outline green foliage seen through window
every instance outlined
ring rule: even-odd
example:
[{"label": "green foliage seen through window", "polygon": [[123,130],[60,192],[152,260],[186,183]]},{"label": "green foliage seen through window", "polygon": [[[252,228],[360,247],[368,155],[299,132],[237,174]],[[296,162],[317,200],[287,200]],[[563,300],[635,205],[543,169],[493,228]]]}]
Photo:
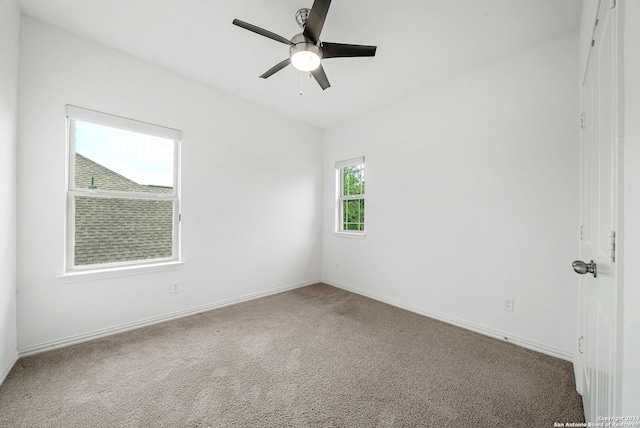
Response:
[{"label": "green foliage seen through window", "polygon": [[351,198],[342,200],[342,219],[343,225],[342,230],[349,231],[364,231],[364,224],[365,202],[364,198],[353,198],[353,196],[364,195],[365,186],[364,169],[364,165],[355,165],[342,168],[342,196]]}]

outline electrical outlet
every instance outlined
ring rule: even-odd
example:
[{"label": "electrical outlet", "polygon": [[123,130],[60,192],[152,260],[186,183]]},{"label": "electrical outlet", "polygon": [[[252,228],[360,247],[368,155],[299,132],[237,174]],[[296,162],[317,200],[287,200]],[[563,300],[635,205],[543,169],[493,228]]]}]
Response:
[{"label": "electrical outlet", "polygon": [[335,265],[335,269],[336,271],[340,270],[340,266],[339,263],[336,263]]},{"label": "electrical outlet", "polygon": [[513,312],[514,310],[514,299],[505,299],[503,303],[503,310]]},{"label": "electrical outlet", "polygon": [[171,282],[169,286],[169,292],[170,294],[174,294],[179,292],[179,283],[175,282]]}]

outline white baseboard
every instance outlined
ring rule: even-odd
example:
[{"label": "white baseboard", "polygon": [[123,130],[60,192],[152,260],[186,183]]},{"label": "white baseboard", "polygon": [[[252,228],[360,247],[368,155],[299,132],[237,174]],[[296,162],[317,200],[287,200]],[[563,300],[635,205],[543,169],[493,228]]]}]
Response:
[{"label": "white baseboard", "polygon": [[562,359],[574,363],[574,357],[571,353],[537,342],[485,327],[477,324],[431,311],[412,305],[396,301],[380,295],[348,285],[329,280],[308,280],[242,296],[142,320],[138,321],[39,344],[18,349],[0,373],[0,385],[5,378],[19,357],[23,357],[73,345],[159,323],[189,316],[199,313],[276,294],[321,282],[339,288],[428,317],[435,319],[491,337],[506,341],[541,353]]},{"label": "white baseboard", "polygon": [[18,349],[17,355],[23,357],[73,345],[108,336],[156,324],[185,317],[239,303],[288,291],[321,282],[319,279],[304,281],[241,296],[184,310],[145,319],[109,328],[103,329],[65,338],[47,342]]},{"label": "white baseboard", "polygon": [[385,303],[422,315],[432,318],[472,331],[491,337],[506,341],[538,352],[568,361],[574,363],[574,355],[563,350],[497,330],[493,329],[453,317],[428,310],[409,304],[392,300],[380,295],[348,285],[334,281],[323,279],[323,283],[355,293]]},{"label": "white baseboard", "polygon": [[17,361],[19,357],[19,354],[17,350],[15,350],[6,362],[0,369],[0,385],[2,384]]}]

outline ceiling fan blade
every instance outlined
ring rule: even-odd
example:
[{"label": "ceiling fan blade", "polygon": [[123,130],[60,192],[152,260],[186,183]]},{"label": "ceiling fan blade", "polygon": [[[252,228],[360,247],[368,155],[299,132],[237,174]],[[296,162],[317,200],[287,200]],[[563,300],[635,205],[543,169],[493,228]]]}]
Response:
[{"label": "ceiling fan blade", "polygon": [[287,39],[279,35],[269,31],[256,26],[237,19],[233,19],[233,24],[240,27],[276,41],[289,45],[292,43]]},{"label": "ceiling fan blade", "polygon": [[321,64],[315,70],[311,71],[311,72],[315,79],[321,87],[324,90],[331,86],[329,82],[325,72]]},{"label": "ceiling fan blade", "polygon": [[267,78],[284,68],[290,64],[291,62],[290,58],[287,58],[276,65],[260,76],[260,78],[266,79]]},{"label": "ceiling fan blade", "polygon": [[308,19],[304,28],[303,35],[317,44],[321,34],[331,1],[332,0],[315,0],[309,14]]},{"label": "ceiling fan blade", "polygon": [[323,58],[348,57],[358,57],[375,56],[377,47],[375,46],[358,45],[322,42],[322,46]]}]

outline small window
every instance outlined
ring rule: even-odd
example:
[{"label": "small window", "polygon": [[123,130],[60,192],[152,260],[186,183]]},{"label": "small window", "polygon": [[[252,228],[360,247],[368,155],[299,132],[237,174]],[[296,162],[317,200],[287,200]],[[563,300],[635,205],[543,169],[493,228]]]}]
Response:
[{"label": "small window", "polygon": [[68,225],[66,261],[67,271],[113,267],[179,260],[179,204],[178,179],[180,131],[71,106],[67,107],[69,146]]},{"label": "small window", "polygon": [[336,222],[336,232],[341,233],[350,233],[363,235],[365,231],[365,172],[364,157],[336,162],[337,203]]}]

